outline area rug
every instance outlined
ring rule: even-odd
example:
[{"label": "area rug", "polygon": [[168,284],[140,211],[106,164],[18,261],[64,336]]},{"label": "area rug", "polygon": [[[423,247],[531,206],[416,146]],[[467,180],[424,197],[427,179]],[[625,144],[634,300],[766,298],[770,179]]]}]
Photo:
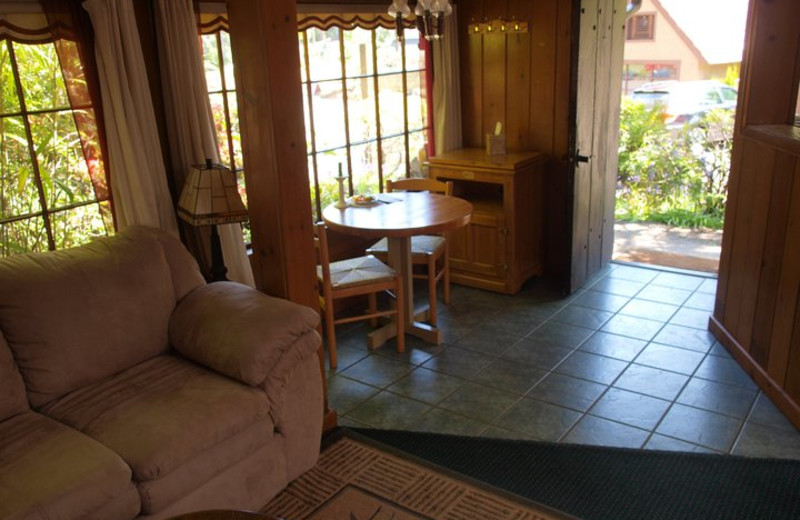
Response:
[{"label": "area rug", "polygon": [[668,520],[691,519],[715,520],[800,519],[800,461],[750,458],[726,455],[640,450],[517,440],[483,438],[391,430],[355,429],[350,433],[385,449],[401,453],[404,459],[419,460],[478,482],[488,483],[495,487],[586,520]]},{"label": "area rug", "polygon": [[273,517],[292,520],[550,520],[574,518],[526,500],[447,472],[403,456],[399,453],[377,447],[364,438],[342,430],[323,451],[316,466],[294,481],[261,511]]}]

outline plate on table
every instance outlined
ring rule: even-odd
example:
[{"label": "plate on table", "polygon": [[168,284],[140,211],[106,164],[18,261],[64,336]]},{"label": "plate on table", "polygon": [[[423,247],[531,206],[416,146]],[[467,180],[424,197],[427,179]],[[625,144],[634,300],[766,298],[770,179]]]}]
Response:
[{"label": "plate on table", "polygon": [[361,195],[356,195],[352,197],[351,201],[354,205],[363,206],[370,206],[380,203],[374,196],[370,195],[363,194]]}]

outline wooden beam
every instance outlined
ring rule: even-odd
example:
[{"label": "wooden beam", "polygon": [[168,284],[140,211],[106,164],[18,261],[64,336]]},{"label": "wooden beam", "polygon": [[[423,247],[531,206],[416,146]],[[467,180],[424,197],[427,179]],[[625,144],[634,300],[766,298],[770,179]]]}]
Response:
[{"label": "wooden beam", "polygon": [[[252,233],[253,269],[257,288],[263,292],[305,305],[319,312],[319,305],[316,272],[316,254],[314,246],[298,45],[296,0],[227,0],[242,139],[243,159]],[[323,425],[325,432],[335,427],[337,420],[336,411],[328,408],[326,376],[323,346],[318,351],[324,391]]]},{"label": "wooden beam", "polygon": [[250,0],[227,0],[234,58],[245,173],[252,233],[254,274],[257,288],[268,294],[285,298],[318,310],[310,194],[308,177],[298,43],[296,4],[294,0],[275,0],[254,2]]}]

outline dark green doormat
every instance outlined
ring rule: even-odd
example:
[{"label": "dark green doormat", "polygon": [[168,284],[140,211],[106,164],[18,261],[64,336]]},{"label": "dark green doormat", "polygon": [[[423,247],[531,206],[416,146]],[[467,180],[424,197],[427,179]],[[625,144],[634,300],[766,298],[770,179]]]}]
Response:
[{"label": "dark green doormat", "polygon": [[408,454],[413,457],[509,492],[587,520],[662,519],[800,519],[800,462],[775,459],[756,459],[733,456],[637,450],[500,439],[492,439],[400,431],[349,428],[355,435]]}]

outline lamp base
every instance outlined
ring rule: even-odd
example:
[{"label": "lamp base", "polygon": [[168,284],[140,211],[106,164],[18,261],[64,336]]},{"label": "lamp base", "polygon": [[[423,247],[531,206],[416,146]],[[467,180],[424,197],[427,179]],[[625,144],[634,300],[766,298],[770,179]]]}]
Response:
[{"label": "lamp base", "polygon": [[229,281],[227,277],[226,278],[227,269],[225,265],[217,225],[211,225],[211,257],[210,278],[208,282]]}]

